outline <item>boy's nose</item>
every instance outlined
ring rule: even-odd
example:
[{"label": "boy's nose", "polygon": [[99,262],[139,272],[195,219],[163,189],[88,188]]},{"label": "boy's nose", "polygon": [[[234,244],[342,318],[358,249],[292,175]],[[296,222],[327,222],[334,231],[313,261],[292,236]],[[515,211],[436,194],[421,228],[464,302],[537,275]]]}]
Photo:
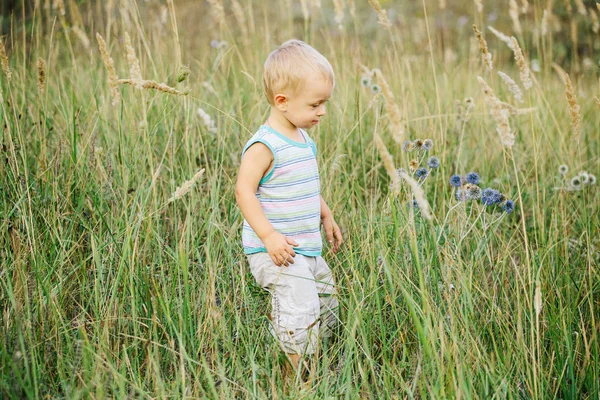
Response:
[{"label": "boy's nose", "polygon": [[320,106],[319,107],[317,113],[318,116],[322,116],[326,114],[326,108],[324,104]]}]

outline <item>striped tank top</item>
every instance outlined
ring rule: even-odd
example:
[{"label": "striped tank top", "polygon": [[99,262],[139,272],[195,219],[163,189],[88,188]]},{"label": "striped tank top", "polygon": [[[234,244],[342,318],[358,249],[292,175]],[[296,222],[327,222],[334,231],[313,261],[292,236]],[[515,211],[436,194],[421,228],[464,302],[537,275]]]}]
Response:
[{"label": "striped tank top", "polygon": [[[320,229],[320,183],[316,158],[316,145],[303,130],[300,130],[305,142],[297,142],[290,139],[268,126],[262,125],[244,147],[242,154],[252,145],[259,142],[267,146],[273,154],[274,159],[272,169],[260,180],[256,195],[267,218],[273,226],[275,230],[290,238],[294,239],[300,246],[294,247],[294,252],[308,256],[320,256],[322,248]],[[245,219],[243,225],[242,240],[245,254],[250,254],[267,251],[263,243]]]}]

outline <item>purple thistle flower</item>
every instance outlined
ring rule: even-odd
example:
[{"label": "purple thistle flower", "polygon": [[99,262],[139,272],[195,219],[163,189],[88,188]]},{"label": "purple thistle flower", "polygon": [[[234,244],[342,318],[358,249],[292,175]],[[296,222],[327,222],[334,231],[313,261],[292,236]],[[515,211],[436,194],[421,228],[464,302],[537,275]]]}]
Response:
[{"label": "purple thistle flower", "polygon": [[480,179],[479,175],[475,172],[471,172],[466,175],[466,180],[467,182],[475,185],[479,184]]},{"label": "purple thistle flower", "polygon": [[462,183],[461,181],[461,177],[458,175],[454,175],[450,177],[450,184],[455,187],[460,187]]},{"label": "purple thistle flower", "polygon": [[415,175],[418,179],[423,179],[428,175],[428,171],[426,168],[422,167],[421,167],[416,170]]},{"label": "purple thistle flower", "polygon": [[514,201],[509,199],[502,203],[501,206],[502,210],[508,214],[509,214],[515,209],[515,205]]}]

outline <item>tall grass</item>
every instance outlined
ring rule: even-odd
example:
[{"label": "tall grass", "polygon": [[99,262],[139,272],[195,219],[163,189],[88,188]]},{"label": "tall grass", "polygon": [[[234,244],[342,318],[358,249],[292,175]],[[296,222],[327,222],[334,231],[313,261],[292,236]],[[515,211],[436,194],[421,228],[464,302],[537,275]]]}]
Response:
[{"label": "tall grass", "polygon": [[[232,13],[224,2],[125,2],[57,2],[57,8],[44,8],[45,1],[21,16],[13,15],[1,39],[7,53],[1,76],[0,233],[0,392],[2,398],[163,398],[167,397],[222,398],[598,398],[600,391],[599,316],[600,298],[597,185],[575,190],[570,179],[583,170],[598,176],[599,77],[597,41],[590,16],[555,2],[512,5],[476,2],[466,8],[441,2],[325,2],[237,2]],[[340,253],[324,252],[337,280],[341,307],[339,335],[315,358],[310,385],[284,388],[281,356],[266,331],[269,297],[252,279],[240,243],[242,217],[235,203],[233,190],[242,147],[269,111],[261,89],[262,62],[271,50],[290,37],[306,39],[330,59],[336,73],[336,88],[324,124],[310,133],[317,143],[323,195],[341,226],[346,240]],[[513,77],[520,73],[511,49],[488,32],[486,21],[495,15],[494,28],[517,37],[526,65],[540,64],[521,106],[531,111],[508,115],[515,145],[504,147],[476,76],[481,76],[508,110],[513,110],[511,89],[483,65],[471,26],[477,24],[496,68]],[[407,204],[413,193],[404,179],[395,195],[373,138],[380,138],[398,168],[409,162],[396,139],[400,126],[406,139],[431,138],[441,165],[423,190],[434,218],[429,222]],[[509,215],[474,202],[457,202],[447,178],[477,170],[484,182],[515,200],[517,209]],[[361,86],[361,64],[385,76],[388,99]],[[103,38],[117,74],[109,76],[98,43],[88,40],[98,33]],[[145,85],[138,85],[139,73],[129,77],[129,60],[137,57]],[[563,178],[557,171],[562,163],[571,169]],[[569,74],[567,90],[557,67]],[[575,105],[581,117],[571,121]],[[165,94],[157,81],[174,91]],[[517,20],[523,32],[512,29]],[[546,27],[539,35],[543,15]]]}]

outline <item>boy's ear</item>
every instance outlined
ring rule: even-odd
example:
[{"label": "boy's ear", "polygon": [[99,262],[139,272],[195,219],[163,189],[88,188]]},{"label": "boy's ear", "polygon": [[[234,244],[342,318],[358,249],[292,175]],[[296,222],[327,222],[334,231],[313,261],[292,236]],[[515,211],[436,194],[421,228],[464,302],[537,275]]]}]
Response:
[{"label": "boy's ear", "polygon": [[277,108],[282,112],[288,111],[287,110],[287,103],[288,97],[284,94],[276,94],[274,97],[274,103]]}]

